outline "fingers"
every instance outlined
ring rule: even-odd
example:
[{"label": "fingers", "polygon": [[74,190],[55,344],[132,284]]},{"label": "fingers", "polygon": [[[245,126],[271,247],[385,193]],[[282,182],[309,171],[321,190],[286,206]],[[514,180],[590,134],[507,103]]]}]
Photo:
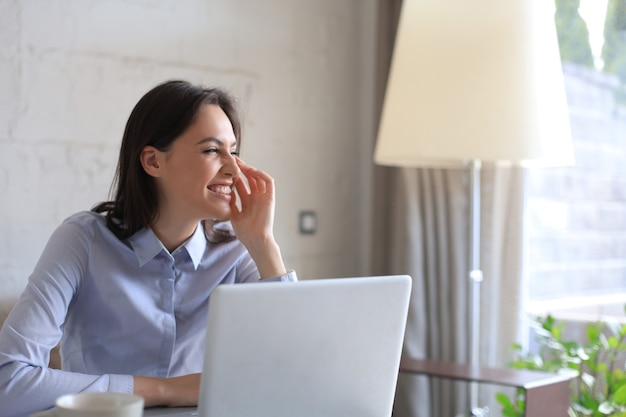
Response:
[{"label": "fingers", "polygon": [[231,193],[232,197],[230,201],[231,212],[235,213],[239,211],[239,205],[241,201],[241,194],[240,187],[243,186],[245,191],[245,185],[239,185],[244,182],[243,181],[240,177],[234,181],[234,186]]},{"label": "fingers", "polygon": [[243,194],[255,194],[257,193],[264,194],[269,192],[273,194],[274,188],[274,179],[266,173],[251,166],[242,161],[240,158],[237,158],[237,163],[243,175],[247,181],[249,189],[249,193],[245,187],[241,179],[235,184],[240,196]]}]

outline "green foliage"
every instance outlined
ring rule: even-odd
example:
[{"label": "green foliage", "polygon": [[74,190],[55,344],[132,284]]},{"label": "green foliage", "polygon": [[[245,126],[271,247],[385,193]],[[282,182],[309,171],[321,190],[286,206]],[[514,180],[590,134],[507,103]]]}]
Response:
[{"label": "green foliage", "polygon": [[525,403],[524,390],[520,388],[516,389],[515,399],[510,399],[506,394],[500,393],[496,393],[496,399],[498,403],[502,406],[501,412],[504,417],[524,417],[525,413]]},{"label": "green foliage", "polygon": [[602,56],[604,63],[604,71],[610,73],[617,75],[623,82],[626,82],[626,0],[609,0],[607,7],[607,12],[605,20],[604,35],[604,43],[602,51]]},{"label": "green foliage", "polygon": [[609,0],[607,6],[607,12],[605,20],[604,33],[604,42],[602,50],[602,58],[604,62],[603,71],[617,76],[620,80],[621,86],[616,93],[616,100],[621,103],[626,103],[626,4],[626,0]]},{"label": "green foliage", "polygon": [[[563,336],[564,323],[558,321],[550,315],[544,318],[538,317],[532,322],[540,349],[538,354],[524,353],[520,344],[513,344],[511,348],[515,358],[510,365],[513,369],[525,369],[556,373],[571,372],[575,376],[571,384],[571,402],[569,412],[570,417],[590,416],[595,417],[626,417],[626,371],[624,361],[626,357],[626,325],[614,322],[602,321],[588,324],[586,328],[587,343],[581,344],[575,341],[565,340]],[[524,390],[518,390],[513,399],[499,392],[496,398],[502,408],[502,414],[506,417],[524,417]]]},{"label": "green foliage", "polygon": [[555,16],[555,22],[559,44],[561,59],[564,62],[569,62],[592,68],[594,67],[594,61],[589,39],[589,32],[586,23],[578,11],[580,0],[555,0],[556,9]]}]

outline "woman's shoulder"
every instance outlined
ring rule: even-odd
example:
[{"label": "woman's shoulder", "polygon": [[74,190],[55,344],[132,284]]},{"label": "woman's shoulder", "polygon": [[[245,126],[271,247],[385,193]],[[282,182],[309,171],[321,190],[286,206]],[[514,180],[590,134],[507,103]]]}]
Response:
[{"label": "woman's shoulder", "polygon": [[71,230],[92,236],[97,232],[107,228],[106,223],[106,218],[101,214],[90,211],[81,211],[73,214],[64,219],[58,229],[70,231]]},{"label": "woman's shoulder", "polygon": [[[72,214],[63,220],[52,234],[48,242],[57,246],[92,251],[96,248],[111,245],[117,245],[121,242],[108,227],[106,217],[102,214],[90,211],[82,211]],[[124,246],[127,243],[123,242]]]},{"label": "woman's shoulder", "polygon": [[84,211],[76,212],[63,220],[62,224],[75,224],[80,226],[91,227],[98,227],[106,224],[106,220],[104,215],[92,211],[88,211]]}]

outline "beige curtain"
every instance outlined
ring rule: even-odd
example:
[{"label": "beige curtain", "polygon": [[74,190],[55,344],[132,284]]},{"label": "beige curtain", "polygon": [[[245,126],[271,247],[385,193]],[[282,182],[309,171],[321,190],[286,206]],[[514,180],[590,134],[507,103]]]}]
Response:
[{"label": "beige curtain", "polygon": [[[391,261],[389,270],[393,273],[407,273],[413,277],[413,288],[403,354],[416,358],[445,359],[467,361],[468,352],[464,343],[467,339],[467,309],[468,279],[454,279],[465,275],[466,256],[465,243],[467,236],[465,224],[467,202],[464,197],[465,181],[464,171],[436,169],[398,169],[392,174],[395,178],[393,192],[389,203],[392,209],[387,255]],[[466,402],[465,391],[460,384],[401,374],[393,414],[397,416],[453,416],[457,405]]]},{"label": "beige curtain", "polygon": [[[463,362],[468,362],[469,301],[468,254],[469,206],[468,169],[392,169],[388,181],[390,198],[380,205],[390,214],[386,239],[378,239],[376,250],[381,258],[386,258],[386,273],[410,274],[414,280],[403,354],[416,358],[449,360]],[[523,174],[520,169],[487,167],[482,170],[481,181],[482,187],[481,264],[485,278],[481,288],[481,361],[484,365],[504,366],[508,358],[508,347],[517,337],[520,300],[522,238],[521,234]],[[401,374],[398,383],[394,415],[400,417],[456,416],[468,410],[468,384]],[[480,406],[497,407],[494,400],[497,388],[480,386]]]},{"label": "beige curtain", "polygon": [[[373,243],[371,271],[375,274],[409,274],[414,280],[403,354],[422,359],[438,359],[465,362],[469,359],[468,333],[469,329],[469,168],[445,169],[425,168],[421,169],[374,167]],[[484,165],[481,174],[481,268],[485,276],[481,288],[481,339],[480,348],[481,364],[489,366],[505,366],[509,358],[509,345],[518,338],[521,308],[523,191],[524,171],[518,168]],[[451,417],[469,411],[468,384],[401,374],[398,383],[394,412],[396,417]],[[379,112],[382,107],[385,87],[402,0],[379,0],[378,93]],[[494,399],[498,387],[480,386],[479,406],[490,406],[492,416],[500,415]]]},{"label": "beige curtain", "polygon": [[[374,274],[409,274],[414,280],[404,346],[404,354],[417,358],[468,362],[470,300],[469,261],[469,168],[451,169],[425,168],[421,169],[374,167],[373,229],[374,237],[371,269]],[[488,366],[505,366],[509,358],[509,346],[518,336],[521,309],[523,242],[522,237],[524,174],[521,168],[499,167],[483,164],[481,175],[481,265],[485,278],[481,286],[481,364]],[[467,384],[401,374],[399,378],[394,411],[396,417],[445,417],[468,412],[469,400]],[[397,24],[403,0],[379,0],[378,72],[377,99],[379,113],[382,105]],[[481,385],[479,405],[491,407],[491,415],[498,415],[494,397],[499,388]]]}]

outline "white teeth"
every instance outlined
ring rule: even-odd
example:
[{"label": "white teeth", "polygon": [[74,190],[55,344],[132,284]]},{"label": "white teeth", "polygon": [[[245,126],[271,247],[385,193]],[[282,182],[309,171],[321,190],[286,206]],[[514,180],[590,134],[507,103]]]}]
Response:
[{"label": "white teeth", "polygon": [[231,194],[231,187],[227,186],[212,186],[208,188],[215,192],[225,194]]}]

